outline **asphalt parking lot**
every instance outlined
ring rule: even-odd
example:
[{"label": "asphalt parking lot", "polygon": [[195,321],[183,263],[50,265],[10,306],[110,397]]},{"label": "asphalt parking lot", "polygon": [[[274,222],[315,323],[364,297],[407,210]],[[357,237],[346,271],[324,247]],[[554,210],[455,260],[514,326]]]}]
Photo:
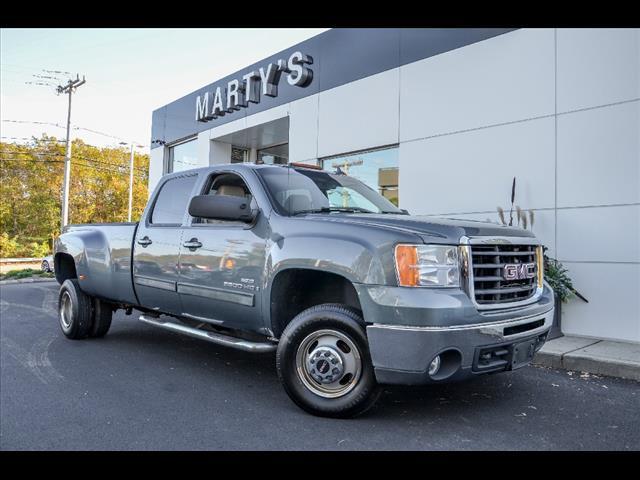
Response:
[{"label": "asphalt parking lot", "polygon": [[425,387],[386,387],[378,404],[362,417],[350,420],[318,419],[299,410],[289,399],[278,382],[273,354],[252,355],[153,328],[137,321],[137,315],[127,316],[119,311],[107,336],[99,340],[68,341],[61,333],[57,321],[57,282],[0,285],[0,373],[0,449],[5,450],[139,450],[158,449],[199,450],[450,450],[640,450],[640,383],[528,366],[518,371],[481,377],[465,383]]}]

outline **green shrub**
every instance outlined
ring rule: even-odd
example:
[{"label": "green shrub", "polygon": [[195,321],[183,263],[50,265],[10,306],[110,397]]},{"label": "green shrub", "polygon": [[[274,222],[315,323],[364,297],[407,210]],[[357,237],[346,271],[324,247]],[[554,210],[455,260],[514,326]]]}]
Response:
[{"label": "green shrub", "polygon": [[36,269],[26,268],[28,269],[16,270],[10,271],[4,274],[0,274],[0,280],[19,279],[27,278],[35,276],[40,277],[45,277],[50,278],[54,276],[54,274],[49,272],[46,273]]},{"label": "green shrub", "polygon": [[50,254],[50,248],[47,240],[40,243],[32,241],[25,244],[19,243],[15,237],[11,238],[5,231],[0,236],[0,257],[5,258],[38,257],[44,257]]},{"label": "green shrub", "polygon": [[0,234],[0,257],[5,258],[10,258],[15,257],[16,252],[17,252],[19,247],[17,242],[15,239],[11,239],[7,233],[5,232]]},{"label": "green shrub", "polygon": [[34,242],[28,243],[28,247],[25,251],[25,257],[44,257],[50,254],[50,250],[48,242],[45,241],[41,243]]}]

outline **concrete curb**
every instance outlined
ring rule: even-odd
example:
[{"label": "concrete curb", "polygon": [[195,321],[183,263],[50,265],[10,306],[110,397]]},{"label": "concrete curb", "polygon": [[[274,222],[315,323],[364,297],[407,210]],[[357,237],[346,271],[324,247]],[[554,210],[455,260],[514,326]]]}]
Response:
[{"label": "concrete curb", "polygon": [[31,278],[18,279],[0,280],[0,285],[18,284],[25,283],[31,283],[50,282],[57,280],[54,278],[46,278],[34,277],[36,278],[29,277]]},{"label": "concrete curb", "polygon": [[620,342],[607,341],[577,337],[566,336],[547,342],[534,358],[533,363],[542,366],[561,369],[586,372],[601,375],[640,381],[640,345]]},{"label": "concrete curb", "polygon": [[27,257],[19,258],[15,257],[17,258],[0,258],[0,264],[7,263],[5,264],[14,263],[32,263],[39,262],[43,261],[46,257]]}]

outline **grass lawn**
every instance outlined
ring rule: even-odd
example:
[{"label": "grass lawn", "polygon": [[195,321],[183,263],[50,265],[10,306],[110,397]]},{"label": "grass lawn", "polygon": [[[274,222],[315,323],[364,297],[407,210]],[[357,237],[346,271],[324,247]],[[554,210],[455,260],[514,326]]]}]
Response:
[{"label": "grass lawn", "polygon": [[42,278],[53,278],[54,274],[49,272],[45,273],[38,269],[26,268],[28,269],[14,270],[0,275],[0,280],[20,279],[33,277]]}]

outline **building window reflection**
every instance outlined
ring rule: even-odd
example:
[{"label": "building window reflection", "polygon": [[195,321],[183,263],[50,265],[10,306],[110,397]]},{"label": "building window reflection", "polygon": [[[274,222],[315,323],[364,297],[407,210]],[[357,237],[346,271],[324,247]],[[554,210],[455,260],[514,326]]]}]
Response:
[{"label": "building window reflection", "polygon": [[169,152],[166,173],[178,172],[199,167],[197,151],[197,143],[194,139],[169,147]]},{"label": "building window reflection", "polygon": [[258,150],[257,155],[257,159],[256,163],[261,164],[288,164],[289,148],[288,142],[284,144],[277,145],[262,149]]},{"label": "building window reflection", "polygon": [[249,156],[249,149],[242,147],[232,146],[231,153],[231,163],[244,163],[248,162]]},{"label": "building window reflection", "polygon": [[399,182],[398,159],[398,146],[394,146],[373,150],[369,150],[321,159],[320,164],[323,169],[329,171],[340,171],[361,181],[377,191],[395,205],[399,206]]}]

